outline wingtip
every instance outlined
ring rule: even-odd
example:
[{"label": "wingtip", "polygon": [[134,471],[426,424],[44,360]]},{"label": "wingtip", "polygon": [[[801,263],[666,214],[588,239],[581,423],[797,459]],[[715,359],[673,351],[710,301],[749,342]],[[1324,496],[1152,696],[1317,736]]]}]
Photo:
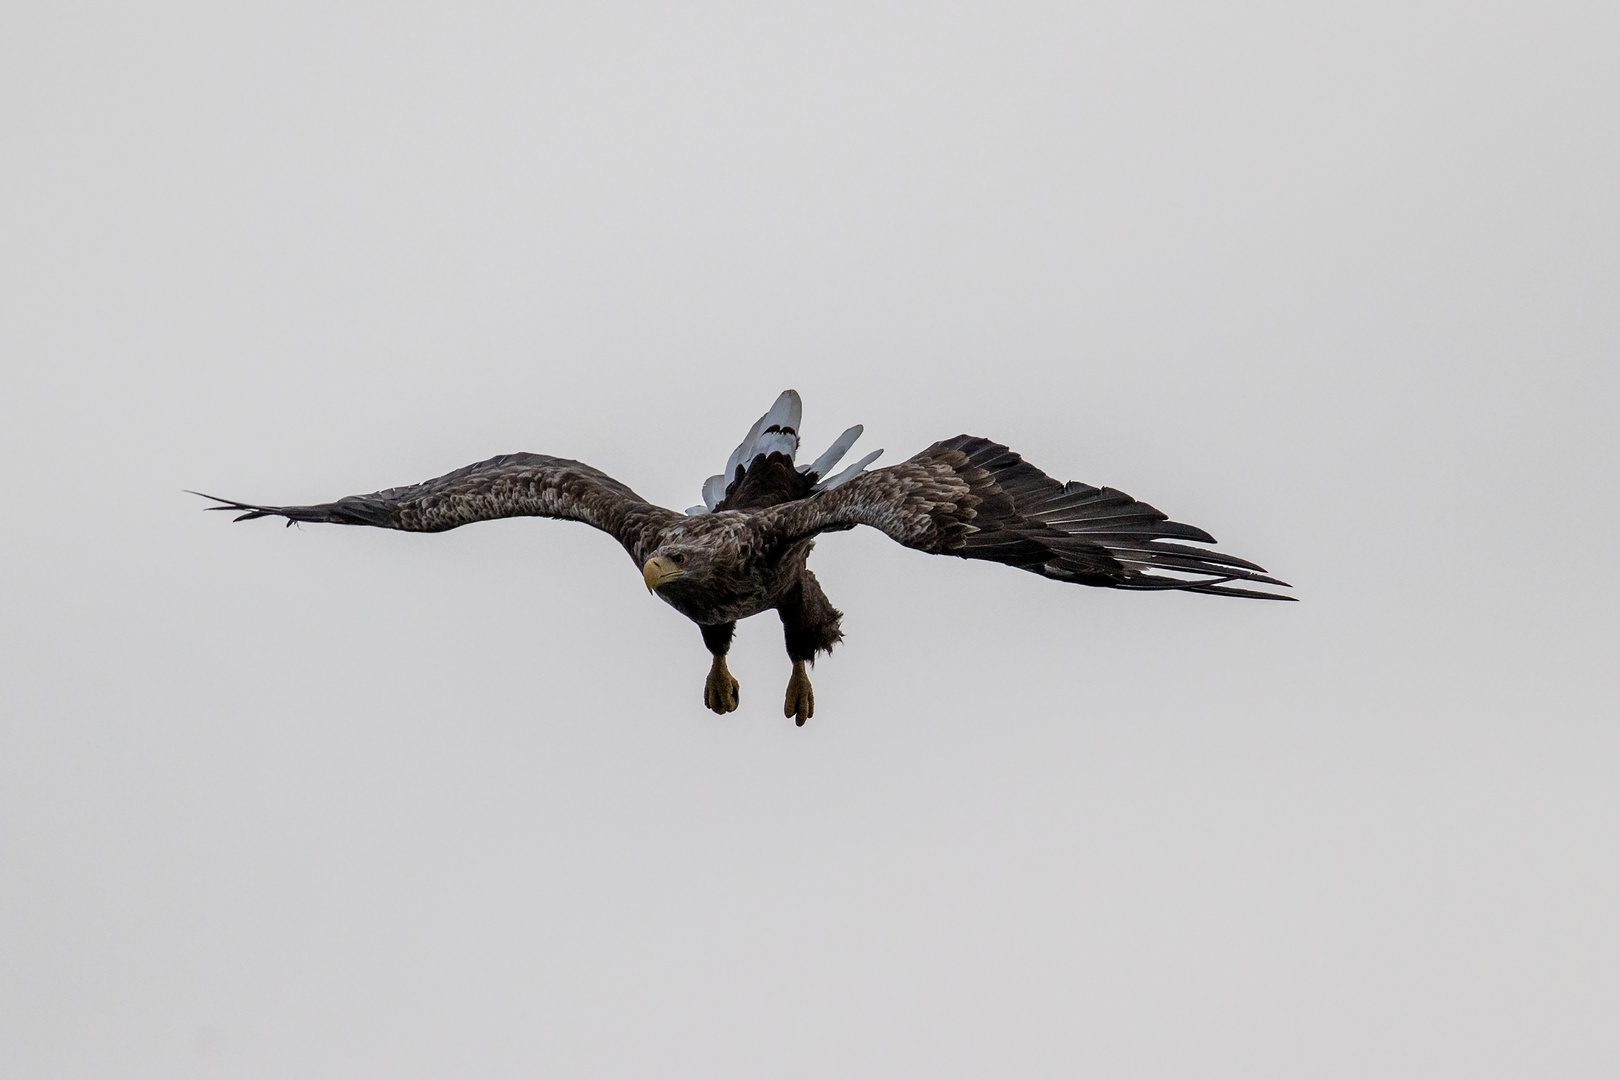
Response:
[{"label": "wingtip", "polygon": [[[218,511],[239,512],[231,521],[236,522],[251,520],[274,515],[280,512],[275,508],[265,507],[211,495],[184,488],[185,493],[211,500],[217,505],[204,507],[203,511]],[[292,524],[291,518],[287,524]]]}]

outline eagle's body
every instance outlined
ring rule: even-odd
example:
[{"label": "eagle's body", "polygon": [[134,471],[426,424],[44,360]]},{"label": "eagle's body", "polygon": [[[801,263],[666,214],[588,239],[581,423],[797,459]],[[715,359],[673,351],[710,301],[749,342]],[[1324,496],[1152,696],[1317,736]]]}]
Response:
[{"label": "eagle's body", "polygon": [[1291,598],[1229,584],[1235,581],[1284,587],[1252,562],[1174,541],[1215,542],[1204,530],[1170,521],[1156,509],[1115,490],[1053,480],[1001,445],[966,435],[935,444],[900,465],[864,472],[876,452],[835,476],[827,476],[862,431],[851,427],[812,465],[795,465],[801,406],[797,393],[788,390],[751,430],[721,473],[704,484],[705,503],[682,514],[647,503],[623,484],[580,462],[534,454],[506,454],[416,485],[310,506],[275,507],[216,500],[245,519],[274,515],[289,519],[434,532],[497,517],[538,516],[581,520],[614,536],[640,568],[649,589],[699,626],[714,660],[705,688],[705,704],[721,714],[737,707],[737,685],[724,663],[737,621],[772,609],[779,613],[793,670],[784,710],[800,724],[814,712],[806,665],[841,640],[840,618],[806,564],[817,534],[868,525],[917,550],[1000,562],[1059,580],[1129,590],[1174,590],[1275,599]]},{"label": "eagle's body", "polygon": [[813,540],[805,540],[779,548],[763,543],[744,512],[724,510],[708,519],[677,526],[663,533],[661,550],[683,556],[683,562],[701,552],[705,557],[705,572],[699,575],[689,570],[657,587],[657,594],[682,614],[702,626],[733,622],[779,607],[790,592],[802,585]]}]

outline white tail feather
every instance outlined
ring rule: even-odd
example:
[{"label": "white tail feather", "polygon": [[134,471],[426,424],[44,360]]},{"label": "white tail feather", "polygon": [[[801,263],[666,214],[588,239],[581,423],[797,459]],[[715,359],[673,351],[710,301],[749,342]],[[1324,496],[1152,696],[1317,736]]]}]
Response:
[{"label": "white tail feather", "polygon": [[801,467],[799,471],[812,474],[819,478],[825,476],[839,462],[858,439],[864,430],[862,425],[857,424],[844,431],[822,455],[809,465]]},{"label": "white tail feather", "polygon": [[793,456],[796,452],[798,441],[797,432],[802,413],[802,402],[796,391],[789,389],[780,394],[769,411],[751,427],[748,434],[729,459],[726,474],[728,485],[734,477],[737,465],[746,466],[762,453],[781,452]]},{"label": "white tail feather", "polygon": [[[796,453],[798,442],[798,428],[802,415],[802,401],[796,391],[789,389],[780,394],[769,411],[752,426],[743,440],[732,453],[726,465],[722,490],[734,480],[738,465],[746,467],[759,455],[775,452],[786,453],[791,459]],[[766,432],[770,427],[776,427],[778,431]]]},{"label": "white tail feather", "polygon": [[728,459],[724,475],[727,485],[735,478],[737,467],[753,459],[748,453],[764,425],[764,416],[752,425],[744,439],[733,452]]},{"label": "white tail feather", "polygon": [[798,442],[796,435],[790,431],[778,431],[763,434],[756,440],[749,461],[758,456],[776,453],[785,454],[791,459],[795,456]]},{"label": "white tail feather", "polygon": [[868,454],[835,476],[817,483],[812,490],[818,492],[832,489],[854,478],[862,472],[866,466],[879,457],[883,451],[879,449]]},{"label": "white tail feather", "polygon": [[789,389],[782,392],[764,418],[762,430],[775,426],[781,429],[792,429],[796,435],[802,416],[802,402],[796,390]]},{"label": "white tail feather", "polygon": [[711,512],[723,499],[728,482],[727,476],[715,475],[708,478],[703,485],[702,494],[705,503]]}]

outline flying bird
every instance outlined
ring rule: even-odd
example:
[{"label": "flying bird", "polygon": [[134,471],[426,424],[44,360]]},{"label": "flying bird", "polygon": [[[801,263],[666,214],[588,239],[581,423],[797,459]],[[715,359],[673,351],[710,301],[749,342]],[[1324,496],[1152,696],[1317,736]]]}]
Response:
[{"label": "flying bird", "polygon": [[780,615],[791,669],[783,712],[801,726],[814,714],[814,695],[806,667],[842,640],[841,617],[806,564],[817,535],[866,525],[919,552],[998,562],[1060,581],[1124,590],[1162,590],[1279,600],[1294,598],[1251,586],[1288,587],[1252,562],[1192,544],[1216,543],[1205,530],[1168,520],[1162,512],[1115,489],[1054,480],[1001,444],[967,434],[938,442],[898,465],[868,470],[880,449],[833,473],[864,430],[853,425],[813,462],[797,464],[802,406],[798,393],[787,389],[750,429],[720,472],[703,483],[703,502],[682,513],[650,504],[621,482],[579,461],[529,453],[504,454],[413,485],[306,506],[267,506],[205,496],[218,504],[207,509],[240,511],[237,521],[266,517],[437,533],[481,520],[527,515],[581,521],[615,537],[639,567],[648,590],[697,624],[713,660],[704,687],[704,705],[722,715],[739,705],[739,685],[725,663],[738,620],[773,609]]}]

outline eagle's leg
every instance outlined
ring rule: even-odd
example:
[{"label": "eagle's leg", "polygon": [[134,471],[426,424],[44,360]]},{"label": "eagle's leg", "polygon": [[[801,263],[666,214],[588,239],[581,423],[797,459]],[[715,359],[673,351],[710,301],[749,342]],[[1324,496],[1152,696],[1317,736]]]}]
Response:
[{"label": "eagle's leg", "polygon": [[842,637],[840,626],[841,613],[832,607],[812,573],[806,568],[795,585],[778,605],[778,612],[783,622],[785,645],[793,666],[784,701],[784,714],[801,726],[814,715],[814,695],[806,667],[813,663],[817,652],[828,652]]},{"label": "eagle's leg", "polygon": [[718,714],[728,713],[737,709],[740,700],[739,683],[728,670],[726,659],[736,627],[735,621],[722,624],[700,626],[705,645],[714,656],[704,689],[704,705]]}]

